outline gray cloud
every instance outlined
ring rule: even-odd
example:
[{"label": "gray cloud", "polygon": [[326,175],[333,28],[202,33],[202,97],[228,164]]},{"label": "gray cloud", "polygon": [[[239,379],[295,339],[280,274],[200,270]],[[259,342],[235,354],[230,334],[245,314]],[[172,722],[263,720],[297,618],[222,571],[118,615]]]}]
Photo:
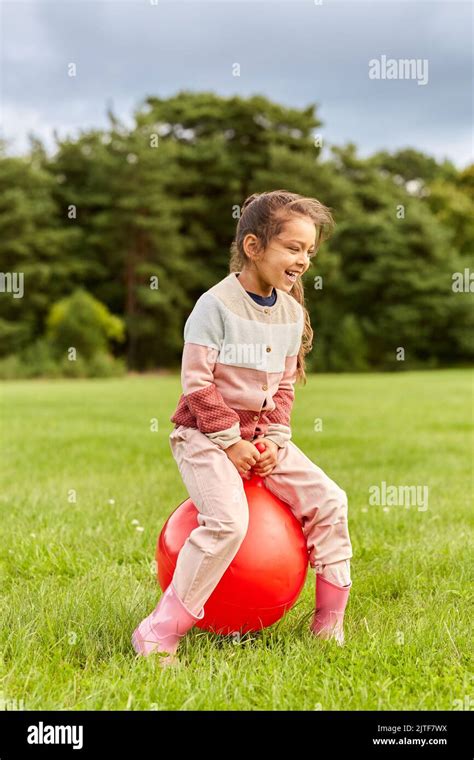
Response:
[{"label": "gray cloud", "polygon": [[[471,47],[470,34],[473,7],[463,2],[324,2],[231,2],[171,2],[146,0],[87,2],[72,0],[65,2],[4,2],[2,6],[2,125],[12,153],[26,150],[28,132],[36,132],[51,148],[53,128],[63,135],[94,126],[105,126],[107,105],[129,124],[133,110],[149,95],[168,96],[182,89],[214,91],[224,96],[261,94],[289,106],[302,107],[315,102],[324,124],[321,132],[328,143],[356,142],[362,155],[384,148],[391,150],[409,145],[463,166],[472,159]],[[369,60],[382,57],[428,59],[428,84],[419,86],[415,80],[371,80],[368,75]],[[77,65],[77,78],[68,77],[66,68],[71,61]],[[240,63],[241,77],[232,77],[232,63]]]}]

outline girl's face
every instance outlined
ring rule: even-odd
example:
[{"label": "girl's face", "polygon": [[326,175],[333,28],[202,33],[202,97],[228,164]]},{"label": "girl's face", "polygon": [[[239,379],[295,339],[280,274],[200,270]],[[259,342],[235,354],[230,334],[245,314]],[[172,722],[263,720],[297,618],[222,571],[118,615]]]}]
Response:
[{"label": "girl's face", "polygon": [[280,234],[271,239],[267,247],[263,253],[257,254],[258,242],[256,237],[251,234],[246,235],[243,242],[244,250],[252,261],[252,265],[243,270],[239,278],[246,289],[264,296],[271,295],[273,287],[290,292],[296,280],[306,272],[310,264],[310,260],[315,250],[315,224],[310,218],[303,216],[292,216],[284,225]]}]

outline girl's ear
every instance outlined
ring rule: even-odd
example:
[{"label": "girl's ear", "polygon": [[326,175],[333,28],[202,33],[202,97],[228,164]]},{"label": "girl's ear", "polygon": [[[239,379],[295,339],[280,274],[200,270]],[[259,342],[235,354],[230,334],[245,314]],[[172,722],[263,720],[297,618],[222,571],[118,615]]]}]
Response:
[{"label": "girl's ear", "polygon": [[245,236],[242,244],[245,252],[249,257],[253,258],[257,256],[258,252],[258,239],[251,233],[249,233]]}]

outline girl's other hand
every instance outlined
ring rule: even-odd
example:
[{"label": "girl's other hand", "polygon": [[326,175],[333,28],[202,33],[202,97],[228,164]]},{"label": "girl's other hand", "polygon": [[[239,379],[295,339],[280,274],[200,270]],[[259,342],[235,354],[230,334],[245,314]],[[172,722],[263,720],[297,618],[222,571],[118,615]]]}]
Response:
[{"label": "girl's other hand", "polygon": [[228,457],[233,463],[242,477],[246,479],[250,479],[251,475],[250,471],[254,464],[259,461],[262,455],[252,442],[243,439],[224,450]]},{"label": "girl's other hand", "polygon": [[253,472],[261,477],[264,477],[270,474],[278,462],[278,448],[277,444],[270,440],[263,437],[255,440],[255,442],[262,443],[265,445],[265,451],[261,453],[261,456],[258,462],[253,468]]}]

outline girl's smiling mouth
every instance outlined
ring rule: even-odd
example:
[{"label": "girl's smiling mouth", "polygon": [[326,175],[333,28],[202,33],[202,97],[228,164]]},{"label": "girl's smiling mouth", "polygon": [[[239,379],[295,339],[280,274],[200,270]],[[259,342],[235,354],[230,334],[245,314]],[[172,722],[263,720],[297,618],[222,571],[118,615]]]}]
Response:
[{"label": "girl's smiling mouth", "polygon": [[297,278],[300,273],[295,271],[289,270],[285,270],[285,275],[288,281],[292,283],[296,282]]}]

